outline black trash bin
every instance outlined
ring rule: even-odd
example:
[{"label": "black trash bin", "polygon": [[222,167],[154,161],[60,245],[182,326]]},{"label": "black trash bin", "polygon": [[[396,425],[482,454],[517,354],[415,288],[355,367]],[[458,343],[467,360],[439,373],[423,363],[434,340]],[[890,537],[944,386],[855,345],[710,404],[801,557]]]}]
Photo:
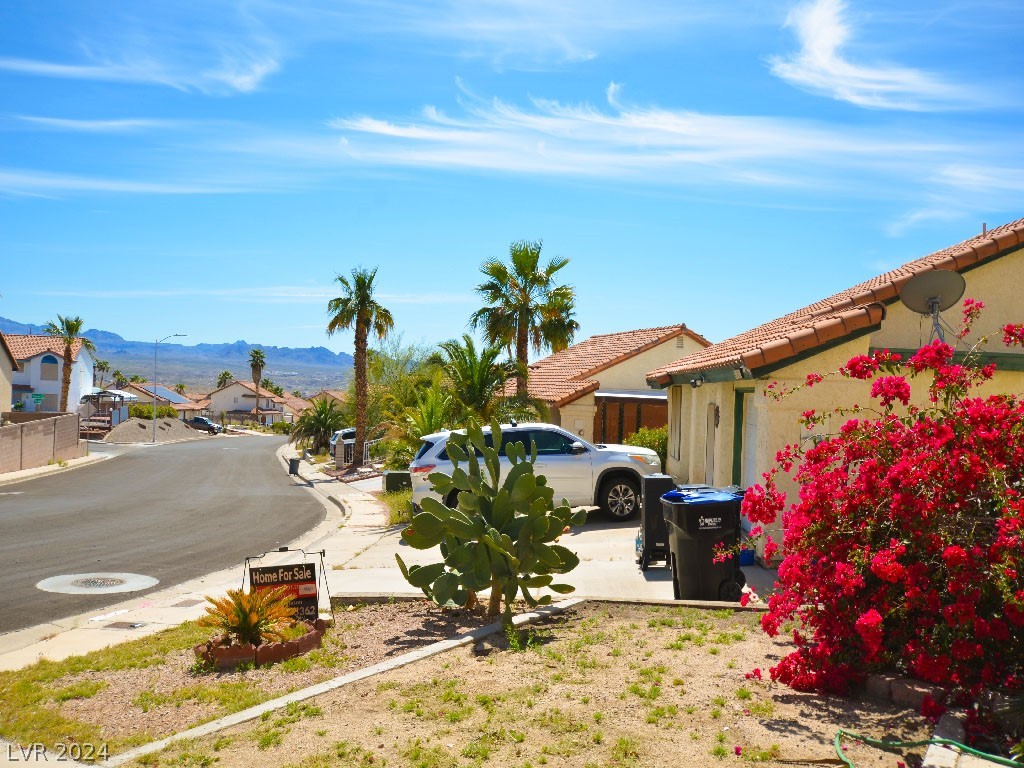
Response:
[{"label": "black trash bin", "polygon": [[739,601],[746,580],[736,555],[730,555],[721,563],[714,562],[716,544],[722,544],[730,548],[738,545],[740,533],[740,505],[743,493],[736,488],[682,487],[661,496],[664,518],[667,524],[674,593],[675,599]]},{"label": "black trash bin", "polygon": [[669,475],[657,473],[642,478],[641,526],[636,537],[636,561],[644,572],[652,560],[663,560],[668,567],[670,561],[667,529],[661,503],[661,496],[676,487],[674,479]]},{"label": "black trash bin", "polygon": [[298,475],[299,470],[300,458],[289,458],[289,474],[294,475]]}]

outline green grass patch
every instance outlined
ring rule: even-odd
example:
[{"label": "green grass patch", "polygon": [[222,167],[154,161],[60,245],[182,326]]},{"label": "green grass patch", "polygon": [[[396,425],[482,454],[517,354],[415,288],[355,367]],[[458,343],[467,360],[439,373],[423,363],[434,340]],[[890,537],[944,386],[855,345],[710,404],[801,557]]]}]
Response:
[{"label": "green grass patch", "polygon": [[407,524],[411,522],[411,514],[410,510],[412,494],[411,488],[401,490],[382,493],[379,498],[386,506],[388,510],[388,515],[389,525],[396,525]]}]

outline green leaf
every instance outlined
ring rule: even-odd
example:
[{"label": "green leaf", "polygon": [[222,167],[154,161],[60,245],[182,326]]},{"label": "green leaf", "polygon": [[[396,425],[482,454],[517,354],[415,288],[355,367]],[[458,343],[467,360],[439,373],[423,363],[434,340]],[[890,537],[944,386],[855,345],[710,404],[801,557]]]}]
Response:
[{"label": "green leaf", "polygon": [[553,583],[548,585],[548,589],[559,594],[567,594],[571,593],[575,591],[575,587],[567,584],[557,584]]},{"label": "green leaf", "polygon": [[430,565],[422,566],[413,565],[409,567],[409,575],[408,580],[411,585],[420,588],[424,588],[437,580],[445,571],[445,567],[444,563],[435,563]]},{"label": "green leaf", "polygon": [[[462,539],[468,540],[478,538],[483,532],[484,528],[482,522],[478,517],[474,519],[457,510],[452,510],[447,523],[449,530],[455,535]],[[459,499],[468,498],[472,498],[471,494],[463,494]]]},{"label": "green leaf", "polygon": [[432,590],[435,602],[439,605],[444,605],[450,602],[459,588],[459,584],[457,576],[449,571],[439,576],[433,584]]},{"label": "green leaf", "polygon": [[587,511],[581,509],[572,513],[569,520],[570,524],[577,527],[585,524],[587,520]]},{"label": "green leaf", "polygon": [[453,441],[449,440],[447,446],[447,451],[450,459],[456,463],[463,463],[468,461],[468,455],[464,449]]},{"label": "green leaf", "polygon": [[515,480],[511,495],[513,506],[529,499],[533,492],[536,486],[535,477],[530,473],[523,473]]},{"label": "green leaf", "polygon": [[441,537],[428,537],[421,535],[413,526],[409,526],[402,531],[401,537],[408,545],[415,549],[422,550],[429,549],[436,546],[440,543]]},{"label": "green leaf", "polygon": [[444,532],[445,525],[442,517],[434,513],[429,512],[425,511],[413,517],[412,528],[421,536],[429,539],[434,538],[440,539]]},{"label": "green leaf", "polygon": [[467,433],[470,443],[477,448],[483,448],[486,444],[482,430],[479,424],[472,420],[471,420],[467,428]]},{"label": "green leaf", "polygon": [[528,587],[535,588],[540,588],[549,586],[552,581],[552,576],[548,575],[536,575],[528,577],[520,577],[520,583]]},{"label": "green leaf", "polygon": [[551,549],[557,553],[562,563],[563,572],[570,571],[579,565],[579,558],[575,553],[560,545],[551,545]]},{"label": "green leaf", "polygon": [[474,543],[473,556],[473,577],[478,589],[482,589],[490,583],[491,577],[491,564],[492,560],[490,556],[488,547],[484,544]]},{"label": "green leaf", "polygon": [[404,578],[408,581],[409,579],[409,571],[401,557],[398,553],[395,553],[395,557],[399,566],[401,572]]},{"label": "green leaf", "polygon": [[455,467],[452,472],[451,479],[452,485],[462,491],[466,491],[471,490],[471,485],[470,478],[466,471],[459,467]]}]

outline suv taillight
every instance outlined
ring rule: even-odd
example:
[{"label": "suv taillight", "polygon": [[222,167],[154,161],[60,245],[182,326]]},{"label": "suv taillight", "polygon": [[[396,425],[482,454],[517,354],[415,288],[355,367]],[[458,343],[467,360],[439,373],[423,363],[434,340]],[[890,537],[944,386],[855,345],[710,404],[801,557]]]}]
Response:
[{"label": "suv taillight", "polygon": [[436,468],[436,465],[421,465],[419,466],[414,466],[410,467],[411,474],[421,474],[428,473],[432,471]]}]

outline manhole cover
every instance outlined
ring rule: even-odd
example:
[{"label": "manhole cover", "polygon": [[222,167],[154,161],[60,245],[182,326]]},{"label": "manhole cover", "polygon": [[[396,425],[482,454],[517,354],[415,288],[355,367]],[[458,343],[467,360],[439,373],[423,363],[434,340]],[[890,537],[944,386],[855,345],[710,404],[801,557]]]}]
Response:
[{"label": "manhole cover", "polygon": [[128,573],[82,573],[57,576],[42,580],[35,585],[38,589],[49,592],[84,595],[132,592],[148,589],[158,584],[159,580],[150,576]]},{"label": "manhole cover", "polygon": [[87,578],[78,579],[72,582],[72,586],[90,589],[101,589],[115,587],[125,584],[125,580],[119,578],[109,577],[91,577]]}]

